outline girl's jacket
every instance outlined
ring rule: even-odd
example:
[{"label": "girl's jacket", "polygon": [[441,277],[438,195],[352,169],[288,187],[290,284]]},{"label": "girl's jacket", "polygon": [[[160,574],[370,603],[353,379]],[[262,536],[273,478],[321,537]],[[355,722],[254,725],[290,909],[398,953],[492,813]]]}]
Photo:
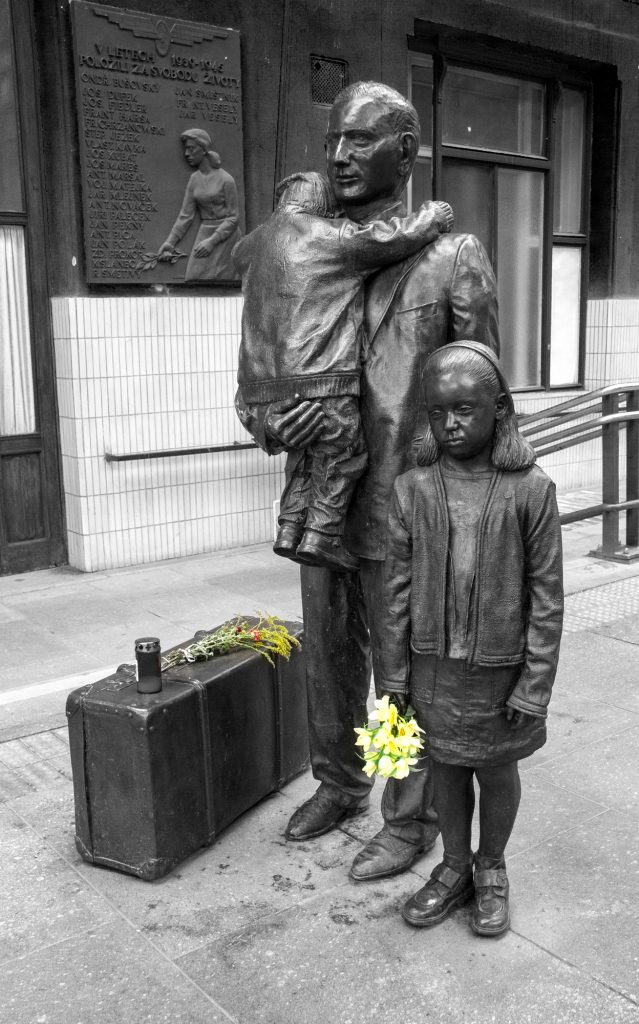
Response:
[{"label": "girl's jacket", "polygon": [[[513,708],[544,718],[556,672],[563,615],[561,531],[553,483],[539,467],[516,472],[495,471],[478,525],[475,577],[469,612],[470,662],[487,667],[522,664],[521,673],[508,702]],[[447,566],[449,555],[449,523],[445,492],[438,462],[431,466],[413,469],[396,479],[389,515],[383,608],[382,691],[408,693],[411,652],[444,656],[446,642],[445,619]]]}]

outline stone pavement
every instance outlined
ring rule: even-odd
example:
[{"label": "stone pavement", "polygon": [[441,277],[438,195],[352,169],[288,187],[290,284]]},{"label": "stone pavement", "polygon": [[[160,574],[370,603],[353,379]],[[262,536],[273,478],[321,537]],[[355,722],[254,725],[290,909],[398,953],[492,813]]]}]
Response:
[{"label": "stone pavement", "polygon": [[523,801],[508,853],[513,908],[512,930],[500,940],[479,939],[470,932],[466,907],[433,930],[411,931],[397,913],[403,900],[422,885],[441,855],[440,844],[405,876],[366,885],[350,882],[347,868],[363,842],[379,828],[381,786],[375,786],[372,812],[311,843],[286,843],[281,835],[289,814],[315,787],[307,772],[232,825],[211,848],[191,858],[163,880],[150,883],[84,863],[75,850],[72,789],[64,715],[66,691],[132,658],[132,641],[137,635],[158,634],[166,647],[237,612],[248,614],[261,607],[288,617],[300,616],[296,567],[260,547],[87,576],[64,569],[0,579],[0,845],[3,868],[0,889],[0,1024],[201,1024],[362,1024],[366,1021],[409,1024],[639,1024],[638,854],[639,784],[639,567],[602,562],[586,557],[599,541],[600,522],[596,520],[564,528],[567,599],[566,630],[549,724],[549,744],[522,763]]}]

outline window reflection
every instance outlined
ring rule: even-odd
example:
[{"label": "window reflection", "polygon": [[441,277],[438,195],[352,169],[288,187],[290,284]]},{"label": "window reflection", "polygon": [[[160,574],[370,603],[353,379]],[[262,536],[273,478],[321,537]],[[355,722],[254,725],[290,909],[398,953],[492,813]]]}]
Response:
[{"label": "window reflection", "polygon": [[497,275],[500,315],[501,357],[507,379],[516,387],[538,386],[541,381],[541,328],[543,224],[543,172],[499,168],[498,173],[498,204]]},{"label": "window reflection", "polygon": [[0,122],[2,126],[2,156],[0,160],[0,211],[11,212],[21,212],[23,207],[20,170],[18,124],[12,46],[12,32],[8,0],[0,0]]},{"label": "window reflection", "polygon": [[533,156],[544,156],[545,116],[545,87],[540,83],[468,69],[448,68],[443,85],[444,101],[442,142],[447,144],[471,148]]},{"label": "window reflection", "polygon": [[493,226],[494,212],[494,166],[485,164],[448,159],[444,159],[442,169],[442,198],[451,204],[455,217],[455,230],[464,233],[470,233],[477,236],[492,259],[494,251]]},{"label": "window reflection", "polygon": [[580,248],[570,246],[554,246],[552,257],[552,295],[550,386],[560,386],[576,384],[579,378],[579,330],[581,267],[582,252]]},{"label": "window reflection", "polygon": [[16,226],[0,226],[0,435],[13,435],[31,433],[35,430],[35,416],[27,281],[24,228]]},{"label": "window reflection", "polygon": [[419,158],[415,164],[412,176],[412,209],[416,209],[424,202],[432,199],[432,161],[428,158]]},{"label": "window reflection", "polygon": [[433,95],[433,75],[432,62],[427,65],[414,65],[412,71],[412,91],[411,100],[416,109],[420,120],[421,130],[420,147],[432,147],[432,117]]},{"label": "window reflection", "polygon": [[566,88],[561,90],[557,114],[557,138],[555,158],[556,171],[554,197],[554,231],[560,233],[579,233],[582,229],[582,189],[585,111],[585,96],[583,92],[573,89]]}]

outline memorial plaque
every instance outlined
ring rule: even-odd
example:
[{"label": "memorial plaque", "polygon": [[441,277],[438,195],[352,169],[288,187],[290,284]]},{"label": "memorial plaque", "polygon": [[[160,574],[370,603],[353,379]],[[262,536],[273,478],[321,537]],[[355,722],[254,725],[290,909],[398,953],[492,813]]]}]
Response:
[{"label": "memorial plaque", "polygon": [[71,3],[79,128],[87,279],[89,283],[159,285],[233,282],[238,279],[229,254],[243,231],[243,183],[240,48],[239,32],[230,29],[75,0]]}]

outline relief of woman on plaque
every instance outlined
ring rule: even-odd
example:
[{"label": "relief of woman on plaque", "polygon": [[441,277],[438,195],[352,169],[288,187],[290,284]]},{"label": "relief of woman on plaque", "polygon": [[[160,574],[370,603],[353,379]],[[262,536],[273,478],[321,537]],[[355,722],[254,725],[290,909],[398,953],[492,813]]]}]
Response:
[{"label": "relief of woman on plaque", "polygon": [[185,281],[235,280],[238,276],[231,259],[232,249],[242,235],[239,225],[239,213],[237,189],[233,177],[222,168],[219,154],[213,150],[210,136],[202,129],[185,130],[181,135],[186,162],[195,169],[188,181],[181,210],[166,240],[160,247],[157,259],[162,262],[174,262],[175,247],[188,231],[196,216],[200,216],[200,226],[187,264]]}]

